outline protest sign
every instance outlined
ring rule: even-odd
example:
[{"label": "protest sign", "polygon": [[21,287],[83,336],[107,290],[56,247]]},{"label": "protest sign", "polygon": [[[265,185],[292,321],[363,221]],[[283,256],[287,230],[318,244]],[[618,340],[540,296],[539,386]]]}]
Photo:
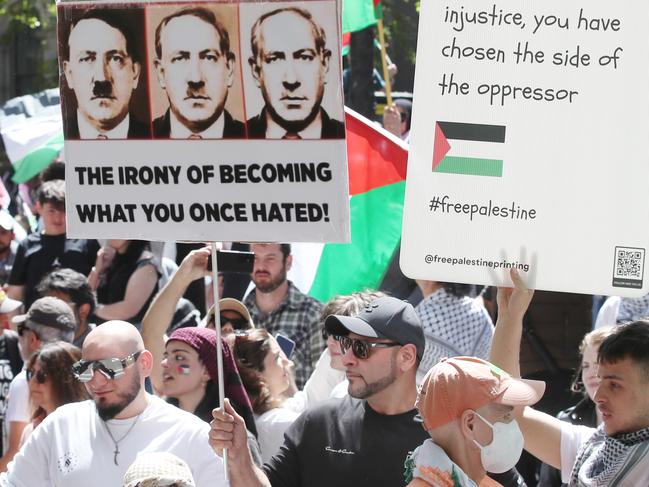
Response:
[{"label": "protest sign", "polygon": [[407,276],[439,281],[491,284],[508,284],[506,269],[513,267],[524,271],[527,284],[538,289],[596,294],[637,296],[646,293],[645,254],[649,241],[646,225],[649,205],[645,195],[649,176],[648,124],[649,108],[649,44],[644,37],[649,5],[637,2],[571,1],[522,2],[511,0],[492,2],[443,1],[422,1],[419,32],[410,155],[408,166],[401,265]]},{"label": "protest sign", "polygon": [[153,2],[103,3],[69,2],[59,3],[59,45],[66,162],[68,236],[74,237],[210,241],[219,240],[345,242],[349,240],[349,209],[340,58],[340,1],[318,0],[305,2]]}]

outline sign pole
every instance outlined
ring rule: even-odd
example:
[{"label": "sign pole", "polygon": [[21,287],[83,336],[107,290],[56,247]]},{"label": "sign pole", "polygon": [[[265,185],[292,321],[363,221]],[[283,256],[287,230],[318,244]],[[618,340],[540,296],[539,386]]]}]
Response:
[{"label": "sign pole", "polygon": [[382,68],[385,85],[386,103],[389,108],[392,104],[392,97],[391,90],[392,92],[391,82],[388,71],[386,56],[386,52],[384,31],[383,20],[378,18],[377,23],[381,52]]},{"label": "sign pole", "polygon": [[[212,274],[213,299],[214,303],[214,317],[216,336],[217,363],[218,379],[219,401],[219,409],[224,412],[224,404],[225,394],[224,387],[223,364],[220,315],[218,284],[218,272],[217,243],[212,241],[211,246],[211,256],[213,273]],[[223,449],[223,455],[225,481],[229,481],[228,462],[227,449]]]}]

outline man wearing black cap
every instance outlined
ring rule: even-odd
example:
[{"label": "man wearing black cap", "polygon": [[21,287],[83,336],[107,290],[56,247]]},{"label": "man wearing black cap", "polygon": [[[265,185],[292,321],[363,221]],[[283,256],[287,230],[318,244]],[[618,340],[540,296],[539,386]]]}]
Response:
[{"label": "man wearing black cap", "polygon": [[339,337],[349,385],[349,397],[329,402],[303,413],[285,434],[285,441],[279,453],[261,470],[253,465],[247,447],[244,422],[226,401],[226,412],[215,411],[209,442],[219,455],[227,447],[232,487],[274,486],[297,487],[382,485],[391,486],[404,484],[403,467],[407,454],[427,437],[420,421],[415,420],[416,371],[426,343],[415,310],[410,304],[391,297],[383,297],[376,300],[356,317],[329,316],[324,324],[328,332]]}]

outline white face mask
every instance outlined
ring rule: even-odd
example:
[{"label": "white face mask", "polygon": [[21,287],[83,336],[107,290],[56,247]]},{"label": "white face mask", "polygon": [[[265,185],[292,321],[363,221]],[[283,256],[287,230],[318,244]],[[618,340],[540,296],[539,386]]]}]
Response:
[{"label": "white face mask", "polygon": [[476,412],[474,413],[484,422],[491,427],[493,436],[492,442],[486,446],[480,445],[474,438],[473,442],[481,449],[481,458],[482,464],[486,471],[492,473],[503,473],[514,467],[518,461],[523,451],[524,439],[516,420],[512,420],[510,423],[496,422],[492,424]]}]

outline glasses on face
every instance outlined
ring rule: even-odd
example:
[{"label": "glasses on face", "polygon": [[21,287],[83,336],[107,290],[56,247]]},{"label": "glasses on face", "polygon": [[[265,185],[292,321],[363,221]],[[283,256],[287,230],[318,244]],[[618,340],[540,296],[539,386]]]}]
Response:
[{"label": "glasses on face", "polygon": [[233,318],[227,317],[220,313],[220,323],[222,328],[226,323],[230,323],[234,329],[244,329],[250,327],[248,322],[244,317],[238,318]]},{"label": "glasses on face", "polygon": [[28,382],[29,382],[34,378],[38,384],[44,384],[47,380],[47,374],[43,371],[41,370],[35,371],[32,369],[27,369],[26,372],[26,377]]},{"label": "glasses on face", "polygon": [[21,323],[17,325],[17,332],[20,337],[24,336],[25,331],[30,331],[33,333],[38,337],[38,334],[32,329],[27,326],[23,323]]},{"label": "glasses on face", "polygon": [[136,362],[141,352],[141,350],[122,359],[118,358],[112,358],[90,361],[82,359],[72,366],[72,370],[75,378],[81,382],[89,382],[93,377],[96,370],[100,371],[107,379],[114,380],[124,375],[125,369]]},{"label": "glasses on face", "polygon": [[344,355],[350,348],[354,356],[359,359],[368,359],[371,349],[378,348],[388,348],[396,346],[401,346],[401,344],[391,342],[385,343],[369,342],[362,340],[354,339],[344,336],[335,337],[340,344],[341,352]]}]

